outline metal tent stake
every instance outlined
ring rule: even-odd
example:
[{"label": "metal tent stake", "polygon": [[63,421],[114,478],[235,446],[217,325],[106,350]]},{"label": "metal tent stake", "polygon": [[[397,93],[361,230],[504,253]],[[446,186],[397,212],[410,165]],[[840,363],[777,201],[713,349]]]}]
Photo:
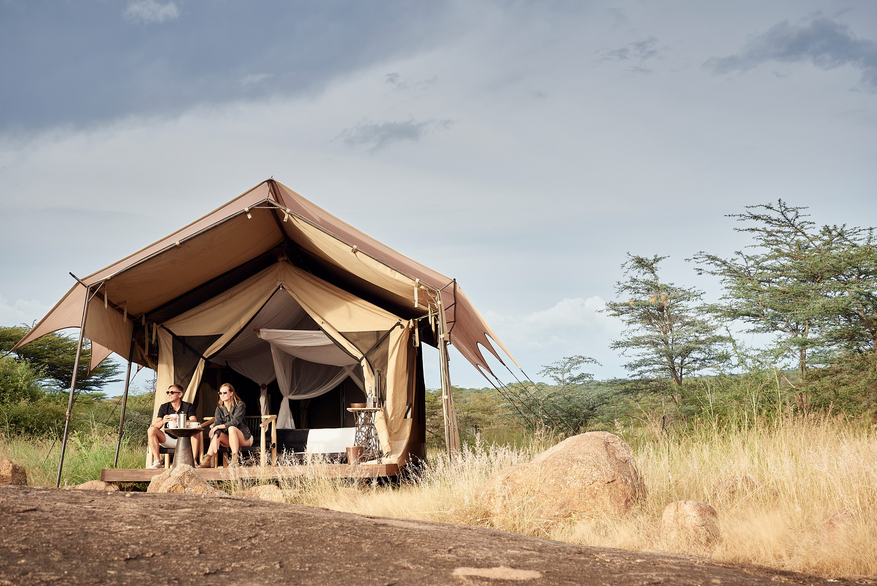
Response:
[{"label": "metal tent stake", "polygon": [[56,482],[56,487],[60,487],[61,476],[66,450],[66,444],[74,400],[74,395],[82,349],[91,290],[90,285],[86,289],[85,299],[76,353],[73,370],[66,415],[60,456]]}]

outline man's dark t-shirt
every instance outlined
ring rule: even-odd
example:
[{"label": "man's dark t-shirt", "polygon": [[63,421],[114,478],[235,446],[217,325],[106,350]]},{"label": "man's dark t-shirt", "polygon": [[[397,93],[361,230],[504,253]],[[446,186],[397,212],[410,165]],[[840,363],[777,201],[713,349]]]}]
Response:
[{"label": "man's dark t-shirt", "polygon": [[[194,405],[185,401],[181,401],[181,404],[179,410],[175,410],[171,402],[168,402],[161,405],[158,412],[157,417],[162,418],[167,415],[174,414],[185,413],[185,417],[187,421],[192,417],[196,417],[196,413]],[[173,438],[177,438],[177,436],[165,429],[165,434]]]}]

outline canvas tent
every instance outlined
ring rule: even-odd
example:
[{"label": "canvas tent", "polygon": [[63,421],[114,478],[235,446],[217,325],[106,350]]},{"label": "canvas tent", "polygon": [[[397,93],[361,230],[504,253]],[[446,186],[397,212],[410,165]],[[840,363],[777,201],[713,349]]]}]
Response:
[{"label": "canvas tent", "polygon": [[[390,249],[323,210],[271,178],[173,234],[80,280],[16,347],[59,329],[79,327],[92,344],[92,368],[113,352],[133,363],[157,369],[159,390],[176,381],[186,388],[184,400],[192,401],[213,384],[205,379],[205,371],[218,364],[261,385],[276,384],[282,396],[280,415],[284,425],[295,425],[287,402],[315,397],[343,381],[382,400],[384,408],[377,416],[379,436],[390,461],[401,463],[423,451],[423,394],[421,342],[439,347],[446,418],[453,419],[446,348],[449,342],[483,374],[491,371],[481,351],[485,349],[503,363],[499,351],[509,354],[454,280],[446,277]],[[448,446],[455,442],[455,422],[447,422]],[[269,409],[264,393],[258,405],[248,405],[249,411]]]}]

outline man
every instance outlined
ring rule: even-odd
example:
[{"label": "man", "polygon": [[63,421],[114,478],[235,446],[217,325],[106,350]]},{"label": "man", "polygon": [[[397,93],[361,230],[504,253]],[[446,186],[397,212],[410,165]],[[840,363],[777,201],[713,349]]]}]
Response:
[{"label": "man", "polygon": [[[187,421],[197,421],[194,404],[182,401],[183,389],[180,385],[173,384],[168,387],[166,394],[170,400],[160,406],[157,416],[148,429],[148,444],[154,461],[148,468],[159,469],[162,465],[159,455],[159,447],[176,448],[177,438],[171,431],[163,431],[162,427],[167,423],[176,419],[179,413],[184,413]],[[198,434],[190,438],[193,452],[193,460],[197,462],[200,449],[201,436]]]}]

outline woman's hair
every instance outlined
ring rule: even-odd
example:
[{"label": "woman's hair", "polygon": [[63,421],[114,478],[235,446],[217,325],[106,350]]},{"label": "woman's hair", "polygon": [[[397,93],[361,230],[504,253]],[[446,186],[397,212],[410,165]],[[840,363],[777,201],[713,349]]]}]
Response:
[{"label": "woman's hair", "polygon": [[236,393],[235,389],[231,383],[223,383],[220,387],[220,391],[224,388],[228,389],[230,393],[224,401],[220,397],[220,404],[225,407],[227,411],[231,412],[231,411],[237,404],[242,402]]}]

